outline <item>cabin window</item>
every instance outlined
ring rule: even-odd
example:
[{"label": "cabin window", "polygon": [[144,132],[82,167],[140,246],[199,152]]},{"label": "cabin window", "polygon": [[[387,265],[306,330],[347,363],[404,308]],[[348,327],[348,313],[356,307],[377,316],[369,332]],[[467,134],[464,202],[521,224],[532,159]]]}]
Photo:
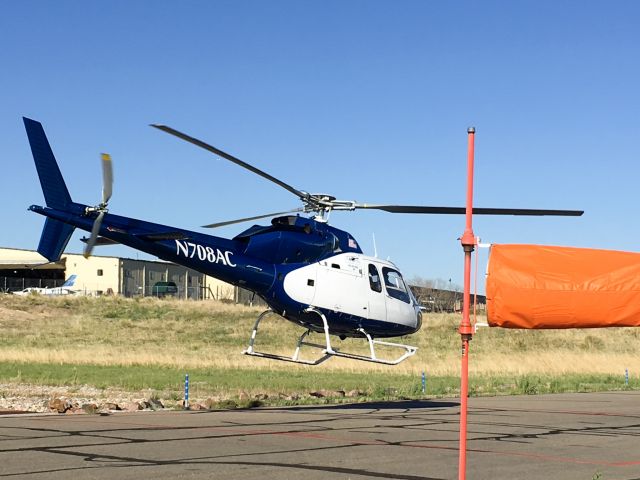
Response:
[{"label": "cabin window", "polygon": [[389,296],[393,297],[406,303],[410,303],[410,297],[403,279],[400,273],[397,271],[387,267],[383,267],[382,271],[386,289]]},{"label": "cabin window", "polygon": [[370,287],[372,291],[378,292],[382,292],[382,286],[379,275],[378,271],[375,265],[369,263],[368,271]]},{"label": "cabin window", "polygon": [[334,235],[332,235],[333,239],[332,240],[332,251],[335,252],[339,252],[341,251],[340,244],[338,237]]},{"label": "cabin window", "polygon": [[103,269],[98,269],[97,272],[97,276],[103,276]]}]

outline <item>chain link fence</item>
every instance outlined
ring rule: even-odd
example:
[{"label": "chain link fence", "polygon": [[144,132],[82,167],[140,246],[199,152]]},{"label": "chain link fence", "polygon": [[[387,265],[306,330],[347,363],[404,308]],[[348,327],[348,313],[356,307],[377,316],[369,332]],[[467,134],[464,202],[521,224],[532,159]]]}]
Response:
[{"label": "chain link fence", "polygon": [[9,293],[24,290],[28,288],[51,288],[60,287],[66,281],[63,279],[42,279],[19,277],[0,276],[0,291],[4,293]]},{"label": "chain link fence", "polygon": [[[128,285],[124,292],[118,292],[111,288],[91,288],[80,286],[70,287],[77,295],[94,296],[109,296],[118,294],[127,297],[145,297],[168,298],[199,300],[216,300],[231,303],[266,307],[266,303],[251,291],[237,287],[230,287],[223,289],[200,285],[187,287],[170,282],[157,282],[151,285],[140,285],[136,283]],[[7,293],[20,292],[29,288],[53,288],[62,286],[65,281],[64,279],[40,279],[24,277],[18,277],[0,276],[0,293]]]}]

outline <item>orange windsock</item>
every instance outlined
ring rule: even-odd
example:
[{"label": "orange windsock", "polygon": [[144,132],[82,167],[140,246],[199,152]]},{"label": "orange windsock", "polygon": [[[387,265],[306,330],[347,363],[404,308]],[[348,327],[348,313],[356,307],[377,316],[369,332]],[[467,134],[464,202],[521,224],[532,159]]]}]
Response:
[{"label": "orange windsock", "polygon": [[488,323],[492,326],[508,328],[544,329],[640,326],[640,253],[565,247],[526,245],[492,245],[490,254],[486,289]]}]

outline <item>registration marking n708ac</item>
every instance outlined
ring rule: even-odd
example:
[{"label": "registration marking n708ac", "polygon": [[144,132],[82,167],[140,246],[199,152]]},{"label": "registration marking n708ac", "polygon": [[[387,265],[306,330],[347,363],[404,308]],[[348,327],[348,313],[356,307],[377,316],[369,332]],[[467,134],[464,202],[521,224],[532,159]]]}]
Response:
[{"label": "registration marking n708ac", "polygon": [[197,258],[202,261],[207,261],[210,263],[220,263],[232,267],[236,267],[236,264],[232,263],[230,256],[233,255],[233,252],[226,250],[224,252],[219,249],[215,249],[209,246],[205,247],[201,245],[191,242],[176,240],[176,253],[179,257],[181,255],[187,258]]}]

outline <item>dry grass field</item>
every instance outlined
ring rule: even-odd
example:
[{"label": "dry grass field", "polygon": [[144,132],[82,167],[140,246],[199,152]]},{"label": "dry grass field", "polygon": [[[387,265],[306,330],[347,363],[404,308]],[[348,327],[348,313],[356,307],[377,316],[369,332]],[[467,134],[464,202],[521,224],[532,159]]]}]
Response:
[{"label": "dry grass field", "polygon": [[[335,378],[364,378],[361,374],[372,374],[369,378],[394,377],[418,378],[424,370],[430,378],[450,378],[453,385],[459,373],[460,338],[457,329],[459,314],[427,314],[421,331],[398,341],[419,346],[418,354],[401,364],[393,367],[335,358],[315,368],[244,356],[241,352],[247,345],[252,326],[259,309],[214,302],[200,302],[147,298],[142,299],[70,297],[56,297],[0,295],[0,364],[5,366],[5,377],[17,369],[23,374],[29,371],[28,364],[37,365],[40,371],[73,367],[75,373],[82,366],[130,369],[132,377],[146,371],[187,371],[216,372],[217,378],[227,375],[231,378],[247,375],[252,387],[234,387],[238,391],[268,389],[275,378],[295,378],[313,384],[314,377],[322,386],[335,383]],[[470,366],[472,378],[485,380],[476,392],[493,391],[487,384],[502,383],[517,385],[524,380],[528,386],[532,376],[546,379],[542,383],[548,386],[565,378],[594,375],[622,379],[627,368],[634,384],[640,371],[640,329],[629,328],[551,331],[529,331],[480,328],[472,340]],[[291,354],[300,328],[271,316],[261,324],[261,348]],[[352,340],[336,341],[336,347],[365,352],[366,345]],[[41,373],[42,383],[53,377]],[[2,382],[21,380],[1,377]],[[348,388],[350,382],[345,379],[342,385]],[[288,390],[283,383],[279,388]]]},{"label": "dry grass field", "polygon": [[[23,362],[116,365],[162,365],[178,367],[257,368],[292,368],[289,364],[247,357],[239,354],[246,346],[254,320],[260,309],[215,302],[200,302],[147,298],[135,300],[122,298],[54,297],[2,295],[0,299],[0,362]],[[471,344],[471,369],[474,374],[553,374],[580,373],[618,374],[626,368],[634,372],[640,371],[640,329],[629,328],[576,330],[534,331],[479,328]],[[426,370],[435,375],[458,375],[459,358],[458,314],[427,314],[421,331],[399,340],[420,347],[416,355],[399,366],[391,367],[334,358],[318,368],[347,371],[393,370],[397,373],[414,373]],[[263,347],[284,353],[291,353],[301,329],[276,317],[270,317],[262,324],[259,338]],[[335,340],[337,346],[365,352],[363,342]]]}]

